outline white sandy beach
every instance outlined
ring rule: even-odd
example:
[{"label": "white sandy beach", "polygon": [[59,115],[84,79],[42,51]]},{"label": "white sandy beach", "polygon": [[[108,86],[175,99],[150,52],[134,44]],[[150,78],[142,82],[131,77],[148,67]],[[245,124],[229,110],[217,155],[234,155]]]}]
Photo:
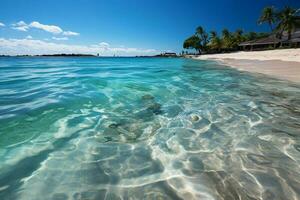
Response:
[{"label": "white sandy beach", "polygon": [[247,52],[240,52],[219,54],[215,54],[203,55],[194,57],[195,59],[206,60],[215,60],[219,61],[224,64],[241,70],[269,75],[281,79],[283,79],[295,82],[300,82],[300,49],[284,49],[280,50],[257,51]]}]

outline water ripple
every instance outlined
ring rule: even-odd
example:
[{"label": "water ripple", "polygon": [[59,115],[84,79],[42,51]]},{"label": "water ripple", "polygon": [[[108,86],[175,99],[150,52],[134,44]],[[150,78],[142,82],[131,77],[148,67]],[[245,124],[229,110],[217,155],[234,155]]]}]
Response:
[{"label": "water ripple", "polygon": [[0,58],[0,199],[119,199],[277,199],[294,200],[300,198],[300,85],[267,77],[238,71],[207,61],[196,61],[184,59],[98,58]]}]

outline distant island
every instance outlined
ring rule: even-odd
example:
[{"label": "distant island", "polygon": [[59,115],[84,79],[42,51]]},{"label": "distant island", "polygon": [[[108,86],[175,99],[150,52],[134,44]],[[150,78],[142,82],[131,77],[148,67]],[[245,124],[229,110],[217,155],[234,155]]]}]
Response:
[{"label": "distant island", "polygon": [[152,57],[150,58],[161,57],[179,57],[176,53],[172,52],[164,52],[166,53],[157,54],[159,55],[147,56],[134,56],[136,57],[141,58],[145,58]]},{"label": "distant island", "polygon": [[38,56],[43,57],[96,57],[96,55],[90,54],[75,54],[71,53],[73,54],[50,54],[36,55],[34,56],[40,57]]},{"label": "distant island", "polygon": [[0,55],[0,57],[97,57],[96,55],[90,54],[43,54],[41,55],[17,55],[13,56],[9,55]]},{"label": "distant island", "polygon": [[[17,55],[11,56],[13,55],[0,55],[0,57],[119,57],[117,58],[124,57],[129,57],[127,56],[99,56],[99,54],[95,55],[91,54],[75,54],[71,53],[73,54],[51,54],[33,55]],[[144,56],[128,56],[130,57],[145,58],[149,58],[149,57],[153,58],[158,57],[179,57],[176,53],[172,52],[167,52],[156,55]]]}]

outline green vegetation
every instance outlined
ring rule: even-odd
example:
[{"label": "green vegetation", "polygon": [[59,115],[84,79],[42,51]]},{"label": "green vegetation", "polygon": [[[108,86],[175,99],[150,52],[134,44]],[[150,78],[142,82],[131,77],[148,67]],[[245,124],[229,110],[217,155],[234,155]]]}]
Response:
[{"label": "green vegetation", "polygon": [[269,35],[268,33],[259,33],[251,32],[244,34],[242,30],[238,29],[234,32],[229,32],[229,30],[225,28],[222,32],[221,36],[220,37],[216,31],[210,31],[209,34],[201,27],[198,27],[195,34],[186,39],[183,44],[183,48],[188,49],[194,49],[200,53],[210,53],[227,52],[234,51],[238,50],[238,45],[242,42],[249,40],[252,40],[261,38],[265,37]]},{"label": "green vegetation", "polygon": [[199,51],[200,54],[203,48],[201,46],[201,41],[199,37],[195,35],[194,35],[188,38],[184,41],[183,48],[188,49],[194,49],[198,51]]},{"label": "green vegetation", "polygon": [[292,39],[291,38],[292,33],[300,26],[300,16],[298,16],[300,9],[295,9],[290,7],[286,7],[278,12],[272,5],[263,9],[258,21],[258,25],[264,24],[268,24],[270,28],[270,33],[262,33],[252,32],[244,33],[242,29],[238,29],[234,32],[230,32],[227,28],[223,29],[220,36],[216,31],[210,31],[209,35],[204,28],[200,26],[196,29],[195,33],[184,41],[183,48],[188,49],[194,49],[199,52],[199,54],[207,53],[211,53],[230,52],[239,50],[239,44],[246,41],[251,41],[267,37],[271,35],[277,36],[273,38],[277,38],[281,39],[284,32],[288,33],[288,39]]}]

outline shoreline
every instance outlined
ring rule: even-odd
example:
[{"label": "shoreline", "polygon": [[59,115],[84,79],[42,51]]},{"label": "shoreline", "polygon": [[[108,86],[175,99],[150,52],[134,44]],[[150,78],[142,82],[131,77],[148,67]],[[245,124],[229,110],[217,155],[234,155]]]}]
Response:
[{"label": "shoreline", "polygon": [[243,51],[232,53],[216,54],[212,54],[196,56],[192,56],[193,59],[202,60],[213,60],[219,62],[223,65],[229,66],[242,71],[247,71],[253,73],[258,73],[271,76],[272,77],[297,83],[300,83],[300,49],[283,49],[281,50],[255,51],[249,52],[243,52]]}]

